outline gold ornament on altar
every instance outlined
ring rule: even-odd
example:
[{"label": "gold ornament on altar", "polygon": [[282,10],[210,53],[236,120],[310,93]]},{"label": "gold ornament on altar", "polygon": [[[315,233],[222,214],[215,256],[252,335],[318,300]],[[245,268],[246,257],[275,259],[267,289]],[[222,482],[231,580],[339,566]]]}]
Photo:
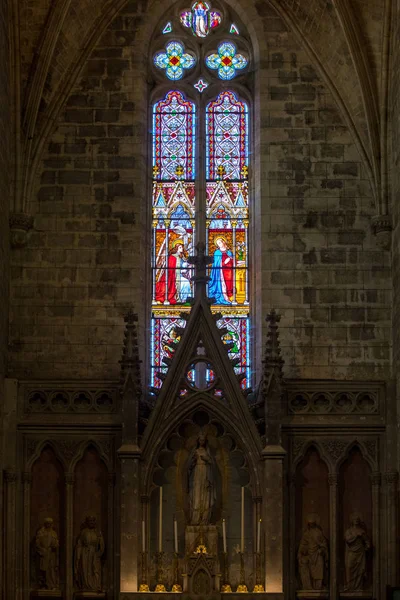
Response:
[{"label": "gold ornament on altar", "polygon": [[195,554],[208,554],[207,549],[205,545],[201,543],[201,544],[198,545],[195,551]]},{"label": "gold ornament on altar", "polygon": [[221,588],[221,593],[232,593],[232,590],[230,584],[223,584]]},{"label": "gold ornament on altar", "polygon": [[177,584],[174,584],[172,587],[171,591],[175,593],[180,593],[182,592],[182,588],[181,585]]},{"label": "gold ornament on altar", "polygon": [[264,593],[264,586],[261,584],[257,584],[254,586],[253,593]]},{"label": "gold ornament on altar", "polygon": [[239,584],[236,591],[238,593],[248,593],[248,590],[246,585],[244,584]]},{"label": "gold ornament on altar", "polygon": [[139,591],[142,592],[149,592],[150,590],[148,584],[144,583],[142,583],[141,585],[140,583]]},{"label": "gold ornament on altar", "polygon": [[165,592],[167,591],[165,585],[161,583],[160,583],[156,585],[155,592]]}]

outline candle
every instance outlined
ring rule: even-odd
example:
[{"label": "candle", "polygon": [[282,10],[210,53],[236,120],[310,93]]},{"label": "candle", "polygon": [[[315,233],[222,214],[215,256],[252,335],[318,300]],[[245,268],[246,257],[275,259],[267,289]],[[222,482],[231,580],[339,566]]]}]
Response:
[{"label": "candle", "polygon": [[257,526],[257,553],[260,553],[261,532],[261,519],[259,519]]},{"label": "candle", "polygon": [[145,522],[146,521],[142,520],[142,552],[144,553],[146,550],[145,530]]},{"label": "candle", "polygon": [[241,550],[240,548],[241,553],[244,553],[244,513],[244,488],[242,485],[241,492]]},{"label": "candle", "polygon": [[160,486],[159,491],[159,529],[158,550],[160,554],[162,551],[162,509],[163,491],[162,486]]},{"label": "candle", "polygon": [[174,519],[174,548],[175,554],[178,554],[178,534],[177,521],[175,516]]},{"label": "candle", "polygon": [[224,518],[222,521],[223,545],[223,550],[225,554],[227,553],[227,549],[226,534],[226,523]]}]

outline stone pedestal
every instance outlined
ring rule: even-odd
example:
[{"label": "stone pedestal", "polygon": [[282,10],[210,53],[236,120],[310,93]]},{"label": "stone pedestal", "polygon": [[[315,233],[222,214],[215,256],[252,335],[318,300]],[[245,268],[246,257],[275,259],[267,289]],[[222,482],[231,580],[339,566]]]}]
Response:
[{"label": "stone pedestal", "polygon": [[359,591],[343,592],[340,593],[340,597],[341,599],[362,600],[372,599],[373,596],[372,591],[360,590]]},{"label": "stone pedestal", "polygon": [[61,590],[34,590],[30,593],[31,598],[42,598],[53,599],[62,598],[62,594]]},{"label": "stone pedestal", "polygon": [[218,553],[218,531],[216,525],[208,525],[206,526],[187,526],[185,532],[185,554],[188,556],[195,554],[199,546],[203,544],[206,547],[207,555],[212,556],[216,556]]},{"label": "stone pedestal", "polygon": [[75,592],[74,596],[74,600],[95,599],[106,599],[107,596],[105,592],[98,592],[82,591],[78,591],[80,592]]},{"label": "stone pedestal", "polygon": [[325,590],[301,590],[296,592],[296,596],[298,599],[305,600],[310,600],[327,599],[329,596],[328,590],[324,589]]}]

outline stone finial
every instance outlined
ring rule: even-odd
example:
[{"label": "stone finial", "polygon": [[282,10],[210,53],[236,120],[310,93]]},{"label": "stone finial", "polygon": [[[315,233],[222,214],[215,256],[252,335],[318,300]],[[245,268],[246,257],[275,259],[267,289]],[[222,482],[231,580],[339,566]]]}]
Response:
[{"label": "stone finial", "polygon": [[12,248],[21,248],[26,246],[27,240],[27,235],[29,231],[33,225],[33,216],[23,213],[12,213],[9,218],[10,234],[10,243]]},{"label": "stone finial", "polygon": [[281,424],[283,413],[283,400],[284,396],[283,383],[283,369],[284,361],[281,355],[278,327],[279,322],[281,318],[273,308],[266,318],[268,325],[267,339],[265,348],[264,367],[262,391],[264,409],[265,429],[265,435],[266,445],[270,446],[274,445],[281,446]]},{"label": "stone finial", "polygon": [[371,225],[372,230],[376,238],[377,245],[384,250],[391,250],[392,228],[393,230],[392,221],[392,216],[388,214],[385,215],[378,215],[372,218]]},{"label": "stone finial", "polygon": [[195,297],[197,298],[199,294],[205,294],[205,288],[206,284],[209,280],[209,277],[207,275],[207,266],[213,262],[212,257],[205,255],[205,245],[203,242],[199,242],[196,247],[197,252],[197,256],[189,257],[187,261],[195,266],[195,274],[192,278],[192,280],[195,284]]},{"label": "stone finial", "polygon": [[278,325],[282,317],[276,313],[275,309],[272,309],[266,318],[268,325],[267,339],[265,349],[265,356],[263,361],[264,367],[264,385],[268,383],[271,374],[275,370],[279,375],[282,379],[282,374],[284,361],[281,355],[280,343],[279,338]]},{"label": "stone finial", "polygon": [[121,366],[121,380],[124,385],[126,382],[129,375],[134,385],[137,396],[141,396],[142,390],[141,379],[140,364],[137,334],[137,329],[136,324],[138,320],[138,317],[131,308],[128,313],[124,318],[125,323],[125,327],[122,358],[120,362]]}]

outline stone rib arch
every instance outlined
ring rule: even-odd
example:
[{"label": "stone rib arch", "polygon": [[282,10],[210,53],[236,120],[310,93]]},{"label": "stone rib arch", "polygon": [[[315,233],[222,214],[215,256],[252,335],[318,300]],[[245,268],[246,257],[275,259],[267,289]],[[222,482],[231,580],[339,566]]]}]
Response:
[{"label": "stone rib arch", "polygon": [[[226,407],[218,407],[215,403],[211,403],[208,399],[203,397],[195,403],[191,403],[182,410],[182,407],[178,407],[168,418],[168,424],[166,428],[165,422],[160,424],[158,429],[153,432],[146,445],[143,449],[142,458],[142,477],[143,489],[145,494],[150,494],[153,485],[152,480],[152,474],[158,459],[159,449],[164,447],[170,437],[181,423],[193,413],[197,410],[203,409],[212,417],[217,418],[220,423],[225,426],[240,447],[249,465],[250,479],[250,485],[253,490],[253,496],[261,496],[262,483],[259,477],[259,471],[257,464],[260,460],[260,448],[256,442],[235,418],[233,413],[228,416]],[[247,446],[243,444],[243,440],[247,440],[250,442]]]},{"label": "stone rib arch", "polygon": [[79,461],[83,459],[86,451],[92,449],[96,451],[100,459],[106,467],[109,474],[111,474],[110,464],[110,460],[104,450],[99,443],[95,440],[84,440],[79,446],[69,466],[68,472],[73,474]]},{"label": "stone rib arch", "polygon": [[316,451],[320,458],[326,465],[330,473],[334,473],[334,464],[322,445],[318,440],[318,438],[313,438],[305,442],[300,451],[294,458],[292,462],[291,468],[291,472],[292,476],[295,476],[298,468],[301,463],[305,458],[308,452],[313,449]]},{"label": "stone rib arch", "polygon": [[362,457],[368,465],[372,474],[374,472],[378,470],[378,466],[377,462],[372,459],[365,446],[361,441],[356,438],[348,443],[344,450],[343,454],[337,461],[335,465],[337,474],[341,471],[343,465],[349,458],[353,450],[359,451]]},{"label": "stone rib arch", "polygon": [[54,453],[59,462],[62,467],[65,475],[68,471],[68,463],[62,453],[59,447],[56,440],[47,440],[40,441],[35,449],[34,453],[30,456],[26,462],[25,470],[32,473],[32,468],[34,464],[40,457],[42,453],[46,448],[50,448]]}]

